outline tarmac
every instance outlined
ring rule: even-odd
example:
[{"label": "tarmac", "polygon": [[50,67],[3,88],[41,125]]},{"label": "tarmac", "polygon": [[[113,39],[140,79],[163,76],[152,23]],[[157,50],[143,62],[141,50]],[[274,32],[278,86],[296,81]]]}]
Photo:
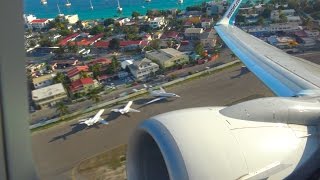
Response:
[{"label": "tarmac", "polygon": [[103,118],[110,122],[108,126],[100,124],[96,126],[88,128],[84,125],[80,125],[75,121],[71,121],[43,131],[34,133],[32,137],[33,153],[38,173],[41,179],[71,179],[71,169],[84,159],[105,151],[121,144],[126,144],[135,127],[143,120],[159,114],[175,110],[194,107],[209,106],[223,106],[251,99],[274,96],[270,90],[265,86],[251,73],[243,68],[239,65],[213,74],[167,88],[167,92],[173,92],[181,96],[181,98],[173,98],[146,106],[141,106],[146,102],[153,98],[147,95],[135,100],[132,107],[141,111],[140,113],[132,113],[125,115],[120,115],[116,113],[110,113],[109,108],[105,111]]}]

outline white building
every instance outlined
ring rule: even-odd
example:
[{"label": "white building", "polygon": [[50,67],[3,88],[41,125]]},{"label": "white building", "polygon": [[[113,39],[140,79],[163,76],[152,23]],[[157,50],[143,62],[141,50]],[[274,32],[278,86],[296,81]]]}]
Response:
[{"label": "white building", "polygon": [[36,89],[42,88],[50,85],[53,84],[53,79],[55,76],[55,74],[50,74],[46,75],[38,77],[32,79],[35,90]]},{"label": "white building", "polygon": [[35,90],[32,91],[32,99],[36,105],[40,107],[41,108],[45,108],[54,106],[57,103],[68,98],[65,90],[62,84],[60,83],[45,87]]},{"label": "white building", "polygon": [[31,14],[28,15],[24,14],[23,16],[25,24],[29,23],[34,20],[37,19],[36,16],[35,16]]},{"label": "white building", "polygon": [[48,25],[49,21],[49,19],[36,19],[32,20],[29,24],[31,24],[32,28],[36,29],[40,29],[44,28]]},{"label": "white building", "polygon": [[299,24],[295,23],[273,23],[275,24],[271,24],[268,26],[259,26],[243,27],[243,29],[249,33],[255,33],[272,32],[282,31],[285,32],[293,32],[301,30]]},{"label": "white building", "polygon": [[145,58],[141,60],[133,62],[134,63],[128,66],[132,75],[137,79],[140,80],[144,80],[152,75],[152,73],[154,73],[159,70],[159,65],[151,61],[150,59]]},{"label": "white building", "polygon": [[153,29],[157,28],[161,28],[159,27],[164,26],[166,25],[165,20],[165,18],[163,17],[156,17],[152,20],[151,20],[149,24],[151,28],[152,27]]},{"label": "white building", "polygon": [[293,9],[287,9],[285,10],[274,10],[271,12],[270,19],[273,20],[277,21],[281,18],[279,18],[280,14],[284,14],[286,16],[294,16],[295,12],[295,10]]},{"label": "white building", "polygon": [[79,19],[78,14],[73,14],[75,15],[66,15],[64,16],[65,20],[68,20],[69,24],[74,24],[79,21]]},{"label": "white building", "polygon": [[194,40],[198,40],[200,39],[200,35],[204,32],[203,29],[204,28],[186,28],[184,34],[187,40],[188,39]]}]

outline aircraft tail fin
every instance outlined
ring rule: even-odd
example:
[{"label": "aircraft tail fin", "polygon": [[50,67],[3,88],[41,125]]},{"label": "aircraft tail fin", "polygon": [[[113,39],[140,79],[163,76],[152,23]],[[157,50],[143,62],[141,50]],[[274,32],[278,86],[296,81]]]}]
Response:
[{"label": "aircraft tail fin", "polygon": [[235,18],[239,10],[242,0],[234,0],[232,4],[231,4],[229,8],[226,12],[223,17],[217,24],[217,25],[222,24],[234,24],[235,20]]}]

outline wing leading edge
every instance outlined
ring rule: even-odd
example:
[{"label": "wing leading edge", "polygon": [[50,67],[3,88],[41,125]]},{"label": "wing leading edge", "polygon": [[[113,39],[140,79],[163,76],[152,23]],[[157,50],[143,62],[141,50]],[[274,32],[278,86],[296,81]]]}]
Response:
[{"label": "wing leading edge", "polygon": [[227,45],[250,70],[253,73],[278,96],[293,96],[304,90],[309,90],[320,89],[320,66],[302,59],[289,55],[282,51],[245,32],[230,23],[225,23],[226,19],[223,21],[216,24],[215,29],[222,39]]}]

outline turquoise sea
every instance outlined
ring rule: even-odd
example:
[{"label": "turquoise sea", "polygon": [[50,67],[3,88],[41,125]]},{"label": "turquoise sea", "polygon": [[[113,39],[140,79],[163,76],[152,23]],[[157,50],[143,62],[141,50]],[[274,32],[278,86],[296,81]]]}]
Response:
[{"label": "turquoise sea", "polygon": [[[70,7],[66,7],[67,0],[47,0],[47,5],[42,5],[39,0],[24,0],[24,8],[25,14],[33,14],[39,18],[51,18],[56,17],[58,13],[58,9],[57,4],[58,4],[61,11],[64,15],[71,14],[78,14],[81,20],[106,18],[113,17],[117,15],[116,9],[117,5],[117,0],[91,0],[93,6],[93,10],[90,9],[90,0],[68,0],[72,4]],[[137,11],[141,13],[141,14],[145,14],[148,9],[167,9],[176,8],[183,9],[188,6],[199,4],[206,1],[211,1],[209,0],[184,0],[183,4],[178,4],[176,0],[151,0],[151,2],[145,2],[145,0],[119,0],[120,4],[123,9],[121,16],[131,16],[133,11]]]}]

